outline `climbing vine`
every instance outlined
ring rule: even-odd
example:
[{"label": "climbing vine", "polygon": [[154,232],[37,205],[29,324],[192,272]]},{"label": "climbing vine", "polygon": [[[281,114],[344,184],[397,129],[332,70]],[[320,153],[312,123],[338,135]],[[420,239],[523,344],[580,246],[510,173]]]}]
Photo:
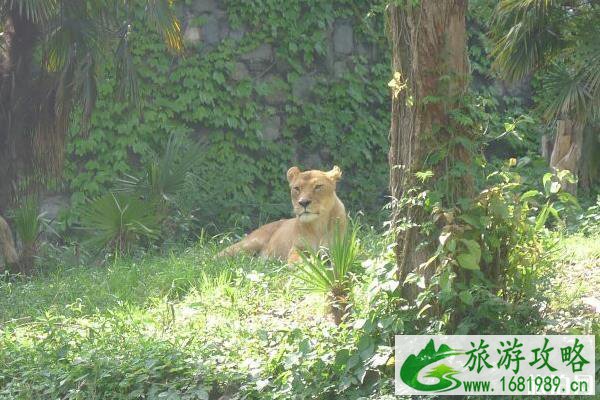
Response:
[{"label": "climbing vine", "polygon": [[[74,119],[67,151],[70,156],[65,173],[74,205],[82,204],[85,198],[104,193],[121,175],[135,173],[151,154],[160,150],[171,133],[180,133],[203,144],[202,160],[182,200],[199,220],[229,227],[236,223],[246,224],[290,214],[285,170],[296,163],[302,168],[328,168],[337,163],[346,174],[339,191],[349,210],[377,211],[385,201],[387,178],[388,96],[386,82],[388,70],[386,43],[378,20],[364,20],[370,6],[354,0],[322,1],[293,0],[281,7],[281,2],[256,0],[243,2],[227,0],[220,11],[226,13],[228,29],[241,33],[210,44],[203,40],[188,45],[184,56],[177,57],[167,51],[159,35],[147,26],[134,23],[130,39],[134,64],[138,73],[139,108],[116,99],[118,92],[111,63],[102,66],[103,78],[99,85],[99,99],[87,135],[82,135],[80,127]],[[335,64],[331,38],[335,24],[341,21],[352,28],[354,49]],[[264,50],[267,45],[271,56],[255,70],[247,71],[240,61],[253,52]],[[183,7],[182,15],[183,26],[201,28],[211,20],[202,14],[189,19]],[[135,12],[142,13],[143,7],[134,7]],[[239,218],[251,214],[250,220]]]}]

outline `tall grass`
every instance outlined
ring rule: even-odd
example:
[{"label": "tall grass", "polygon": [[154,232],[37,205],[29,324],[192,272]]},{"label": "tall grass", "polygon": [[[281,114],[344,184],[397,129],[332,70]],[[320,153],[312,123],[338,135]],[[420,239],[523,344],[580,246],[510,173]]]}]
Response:
[{"label": "tall grass", "polygon": [[31,197],[26,199],[20,207],[15,210],[13,220],[16,233],[21,245],[21,252],[19,260],[21,271],[26,274],[31,272],[35,263],[35,257],[38,247],[38,241],[42,228],[43,216],[39,211],[39,205],[37,199]]}]

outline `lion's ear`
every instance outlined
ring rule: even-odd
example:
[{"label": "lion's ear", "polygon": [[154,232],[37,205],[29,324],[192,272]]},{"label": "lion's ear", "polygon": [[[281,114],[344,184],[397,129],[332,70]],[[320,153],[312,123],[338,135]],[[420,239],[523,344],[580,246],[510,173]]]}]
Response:
[{"label": "lion's ear", "polygon": [[287,172],[287,179],[289,183],[291,183],[301,171],[300,170],[297,166],[292,166],[294,167],[289,168]]},{"label": "lion's ear", "polygon": [[334,181],[337,181],[341,179],[342,173],[341,169],[337,166],[334,166],[332,170],[331,170],[326,173],[328,177]]}]

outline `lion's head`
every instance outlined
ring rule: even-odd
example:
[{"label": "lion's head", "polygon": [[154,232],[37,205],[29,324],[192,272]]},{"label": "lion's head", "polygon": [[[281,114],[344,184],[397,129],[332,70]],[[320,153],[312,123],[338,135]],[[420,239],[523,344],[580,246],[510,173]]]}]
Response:
[{"label": "lion's head", "polygon": [[290,185],[292,205],[294,212],[301,222],[308,223],[314,221],[320,217],[328,215],[335,205],[337,198],[335,193],[336,187],[336,183],[341,177],[342,173],[338,166],[334,166],[332,170],[326,172],[318,170],[302,171],[295,166],[289,169],[287,173],[287,178]]}]

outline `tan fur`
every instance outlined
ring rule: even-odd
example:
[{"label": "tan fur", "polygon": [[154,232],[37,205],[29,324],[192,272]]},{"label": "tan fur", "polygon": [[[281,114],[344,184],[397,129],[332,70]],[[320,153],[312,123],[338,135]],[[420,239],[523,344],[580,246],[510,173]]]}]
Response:
[{"label": "tan fur", "polygon": [[[253,231],[240,241],[222,251],[219,255],[228,256],[243,252],[295,262],[300,259],[298,251],[309,247],[315,249],[322,245],[329,246],[337,223],[342,233],[346,227],[346,216],[345,207],[336,194],[336,182],[341,178],[342,172],[336,165],[332,170],[327,172],[316,170],[301,172],[298,167],[291,167],[287,173],[287,178],[290,185],[291,199],[295,217],[290,219],[284,219],[267,224]],[[301,202],[305,203],[304,207]]]}]

